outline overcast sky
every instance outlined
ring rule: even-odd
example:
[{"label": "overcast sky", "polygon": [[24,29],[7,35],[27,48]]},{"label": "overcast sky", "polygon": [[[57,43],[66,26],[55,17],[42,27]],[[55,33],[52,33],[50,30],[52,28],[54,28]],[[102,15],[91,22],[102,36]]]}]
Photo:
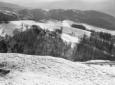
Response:
[{"label": "overcast sky", "polygon": [[35,8],[40,8],[49,9],[60,8],[69,9],[67,8],[72,9],[70,8],[74,9],[78,9],[85,10],[83,9],[90,10],[97,10],[109,13],[115,16],[115,0],[0,0],[1,1],[13,3],[28,7]]}]

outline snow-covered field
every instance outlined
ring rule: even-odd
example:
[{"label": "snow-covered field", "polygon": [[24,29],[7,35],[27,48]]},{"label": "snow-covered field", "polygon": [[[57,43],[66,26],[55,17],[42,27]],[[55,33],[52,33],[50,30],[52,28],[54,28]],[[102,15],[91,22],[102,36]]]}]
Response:
[{"label": "snow-covered field", "polygon": [[[74,28],[70,28],[70,26],[68,29],[69,23],[65,22],[66,21],[63,22],[59,21],[61,22],[57,21],[53,21],[41,22],[37,22],[30,20],[21,20],[19,21],[11,21],[10,23],[6,24],[1,24],[0,27],[0,34],[1,36],[5,36],[5,34],[11,35],[12,36],[15,29],[20,29],[18,30],[24,31],[31,28],[32,25],[36,25],[41,27],[43,29],[47,29],[51,31],[55,30],[56,29],[61,29],[59,28],[63,27],[63,33],[61,37],[62,37],[62,39],[68,43],[69,42],[70,43],[74,43],[74,44],[79,42],[78,37],[79,36],[83,35],[85,32],[83,32],[78,29],[78,30]],[[72,34],[73,33],[73,35],[69,35]],[[88,34],[87,32],[86,34]]]},{"label": "snow-covered field", "polygon": [[55,30],[56,29],[61,29],[59,28],[63,27],[63,32],[69,34],[73,35],[74,36],[79,37],[83,35],[84,34],[88,35],[89,36],[90,36],[90,32],[88,31],[83,30],[71,27],[71,26],[73,23],[78,24],[84,25],[87,29],[92,30],[90,29],[97,31],[101,31],[111,33],[113,35],[115,35],[115,31],[107,30],[102,28],[96,27],[82,23],[76,23],[72,21],[68,20],[61,21],[57,21],[51,20],[42,22],[38,22],[31,20],[21,20],[17,21],[11,21],[7,24],[0,24],[0,31],[0,35],[2,35],[1,33],[4,32],[5,32],[9,35],[12,35],[14,30],[17,29],[19,29],[23,31],[30,28],[32,25],[37,25],[41,27],[43,29],[47,29],[51,31]]},{"label": "snow-covered field", "polygon": [[104,65],[106,66],[96,65],[90,64],[89,66],[88,64],[81,62],[73,62],[60,58],[56,58],[49,56],[37,56],[20,54],[6,53],[1,53],[0,56],[0,64],[3,63],[5,63],[5,67],[2,68],[6,69],[9,69],[10,71],[10,73],[4,76],[0,76],[0,85],[114,85],[115,83],[115,68],[114,66]]},{"label": "snow-covered field", "polygon": [[101,32],[110,33],[111,35],[115,35],[115,31],[113,30],[109,30],[102,28],[97,27],[86,24],[82,24],[89,30],[93,30],[97,32]]},{"label": "snow-covered field", "polygon": [[30,20],[20,20],[18,21],[11,21],[7,24],[0,24],[0,31],[4,31],[5,32],[9,35],[13,35],[13,32],[15,29],[19,29],[23,31],[27,29],[31,29],[29,28],[33,25],[35,25],[39,26],[43,29],[47,29],[51,31],[55,30],[56,29],[61,29],[59,28],[63,27],[63,31],[64,33],[68,33],[73,34],[71,33],[78,35],[76,36],[80,36],[84,34],[84,32],[87,36],[88,32],[86,31],[81,30],[74,28],[72,28],[70,23],[71,23],[73,22],[66,21],[60,22],[62,21],[51,21],[41,22],[37,22]]},{"label": "snow-covered field", "polygon": [[106,30],[101,28],[99,28],[85,24],[80,23],[76,23],[72,21],[68,20],[60,21],[51,20],[42,22],[38,22],[30,20],[20,20],[18,21],[11,21],[7,24],[0,24],[0,34],[1,36],[5,36],[7,34],[13,36],[14,32],[13,34],[14,30],[15,30],[17,29],[21,31],[24,31],[31,28],[32,25],[36,25],[42,28],[42,29],[46,29],[50,31],[55,31],[53,30],[63,28],[63,33],[61,37],[62,39],[68,43],[68,42],[73,44],[72,47],[73,47],[75,43],[79,43],[80,38],[84,36],[84,34],[88,36],[92,35],[91,34],[91,32],[89,31],[79,29],[71,27],[71,26],[73,23],[78,24],[84,25],[87,29],[91,30],[91,29],[96,31],[100,31],[98,30],[111,33],[113,35],[115,35],[115,31]]}]

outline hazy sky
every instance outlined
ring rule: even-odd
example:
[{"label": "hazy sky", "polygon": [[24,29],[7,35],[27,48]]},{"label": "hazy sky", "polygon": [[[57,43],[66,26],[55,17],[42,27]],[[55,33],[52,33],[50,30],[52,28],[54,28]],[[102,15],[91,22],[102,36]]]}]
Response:
[{"label": "hazy sky", "polygon": [[109,13],[115,16],[115,0],[0,0],[1,1],[13,3],[18,4],[20,5],[29,7],[34,8],[43,8],[47,9],[60,8],[64,8],[64,9],[68,8],[72,9],[70,8],[76,9],[80,9],[85,10],[83,9],[92,10],[97,10]]}]

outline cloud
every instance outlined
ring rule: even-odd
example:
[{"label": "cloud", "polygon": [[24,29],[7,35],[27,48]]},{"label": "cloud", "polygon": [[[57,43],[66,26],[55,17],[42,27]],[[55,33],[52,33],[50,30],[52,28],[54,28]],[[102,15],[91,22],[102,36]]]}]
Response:
[{"label": "cloud", "polygon": [[35,2],[34,3],[38,2],[36,3],[43,2],[53,2],[60,1],[64,1],[62,0],[0,0],[0,1],[7,2],[13,2],[11,3],[20,2],[25,3],[25,2],[27,3],[30,2],[28,3],[33,2],[31,3]]},{"label": "cloud", "polygon": [[110,0],[82,0],[80,1],[92,3],[97,3],[98,2],[99,3],[104,2],[108,2]]}]

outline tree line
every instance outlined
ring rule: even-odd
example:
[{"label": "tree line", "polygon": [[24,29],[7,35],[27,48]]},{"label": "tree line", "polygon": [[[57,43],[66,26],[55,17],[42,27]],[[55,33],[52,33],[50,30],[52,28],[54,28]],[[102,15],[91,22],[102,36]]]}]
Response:
[{"label": "tree line", "polygon": [[87,37],[85,34],[84,36],[81,40],[79,44],[75,48],[73,57],[75,61],[80,61],[78,60],[82,61],[91,60],[100,59],[104,60],[102,59],[107,60],[115,60],[115,56],[113,50],[115,50],[115,47],[113,42],[112,37],[110,34],[101,32],[92,32],[90,37]]},{"label": "tree line", "polygon": [[3,53],[18,53],[34,55],[47,55],[51,56],[64,58],[67,59],[74,61],[85,61],[95,59],[115,60],[115,54],[113,57],[113,50],[115,50],[115,48],[112,41],[112,36],[110,36],[110,34],[99,32],[100,33],[92,32],[92,33],[90,37],[87,37],[85,34],[81,39],[80,43],[75,45],[75,47],[73,48],[71,48],[71,44],[68,44],[61,39],[62,29],[56,30],[51,32],[51,31],[41,29],[41,28],[35,25],[33,25],[32,28],[22,32],[16,32],[13,37],[7,36],[3,38],[4,37],[0,37],[0,52]]}]

